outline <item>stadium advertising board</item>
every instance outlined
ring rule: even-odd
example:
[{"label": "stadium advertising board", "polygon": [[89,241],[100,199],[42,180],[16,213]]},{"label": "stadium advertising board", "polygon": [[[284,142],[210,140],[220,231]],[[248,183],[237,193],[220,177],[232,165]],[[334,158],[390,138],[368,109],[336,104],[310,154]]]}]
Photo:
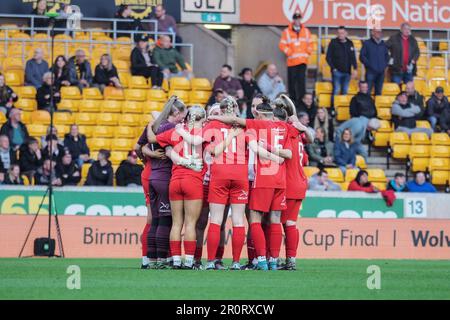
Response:
[{"label": "stadium advertising board", "polygon": [[[298,252],[299,258],[348,259],[450,259],[450,220],[410,219],[333,219],[301,218],[298,222],[300,233],[300,242]],[[140,258],[140,235],[146,220],[145,217],[60,216],[59,220],[61,229],[65,255],[69,258]],[[17,257],[33,219],[32,215],[0,215],[0,257]],[[43,237],[47,236],[48,218],[44,215],[38,217],[34,228],[24,252],[25,256],[32,255],[33,240],[38,237]],[[231,243],[231,233],[232,227],[229,218],[226,230],[226,244]],[[225,258],[231,258],[231,245],[226,245]],[[51,232],[55,236],[55,229]]]},{"label": "stadium advertising board", "polygon": [[215,23],[238,24],[240,20],[239,15],[239,8],[240,0],[182,0],[181,13],[181,21],[191,23]]},{"label": "stadium advertising board", "polygon": [[294,12],[299,9],[303,14],[303,22],[310,25],[335,26],[341,25],[359,27],[371,27],[376,23],[383,28],[397,28],[403,22],[408,21],[416,28],[447,28],[450,21],[450,2],[445,0],[323,0],[246,0],[240,2],[241,8],[240,16],[242,24],[268,25],[287,25],[291,19]]}]

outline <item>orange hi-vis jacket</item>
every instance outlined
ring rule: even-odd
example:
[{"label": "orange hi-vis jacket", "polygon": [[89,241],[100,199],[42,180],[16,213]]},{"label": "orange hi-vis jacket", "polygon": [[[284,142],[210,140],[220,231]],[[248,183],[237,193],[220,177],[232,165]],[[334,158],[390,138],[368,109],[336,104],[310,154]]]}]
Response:
[{"label": "orange hi-vis jacket", "polygon": [[302,64],[307,64],[309,57],[313,51],[313,43],[311,39],[311,34],[310,30],[306,27],[302,25],[299,33],[295,32],[293,28],[292,22],[283,32],[279,45],[279,49],[287,56],[287,67],[296,66]]}]

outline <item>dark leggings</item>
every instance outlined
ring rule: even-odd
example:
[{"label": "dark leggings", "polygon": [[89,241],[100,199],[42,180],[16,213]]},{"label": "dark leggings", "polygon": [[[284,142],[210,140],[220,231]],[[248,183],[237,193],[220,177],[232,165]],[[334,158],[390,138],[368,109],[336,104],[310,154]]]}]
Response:
[{"label": "dark leggings", "polygon": [[156,259],[158,258],[163,259],[167,258],[169,249],[169,242],[170,234],[172,223],[172,216],[163,216],[161,217],[153,218],[152,223],[150,230],[148,234],[148,252],[147,256],[151,259]]},{"label": "dark leggings", "polygon": [[133,75],[139,76],[143,76],[148,79],[149,78],[151,78],[152,86],[156,86],[161,87],[162,85],[163,80],[163,76],[161,71],[159,67],[155,66],[149,66],[151,67],[140,68],[136,70],[134,70]]}]

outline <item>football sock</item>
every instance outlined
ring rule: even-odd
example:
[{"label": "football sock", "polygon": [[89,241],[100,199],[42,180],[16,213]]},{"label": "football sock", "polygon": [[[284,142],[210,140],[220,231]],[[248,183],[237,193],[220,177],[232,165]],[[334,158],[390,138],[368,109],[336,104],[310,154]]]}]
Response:
[{"label": "football sock", "polygon": [[233,262],[239,262],[242,250],[245,240],[245,227],[233,227],[232,240],[232,248]]},{"label": "football sock", "polygon": [[255,248],[256,256],[260,257],[264,257],[266,253],[266,243],[263,230],[261,224],[262,223],[252,223],[250,227],[251,236],[253,240]]},{"label": "football sock", "polygon": [[248,233],[247,240],[247,249],[248,261],[251,262],[255,257],[255,252],[253,240],[250,235],[251,234],[250,230]]},{"label": "football sock", "polygon": [[148,251],[148,233],[150,229],[151,225],[150,224],[146,224],[144,228],[143,232],[141,236],[142,252],[142,254],[143,258],[145,256],[146,258]]},{"label": "football sock", "polygon": [[219,245],[216,252],[216,260],[221,260],[223,259],[224,251],[224,247],[223,245]]},{"label": "football sock", "polygon": [[296,257],[297,246],[298,242],[298,231],[295,225],[291,225],[293,226],[286,226],[285,229],[285,233],[286,237],[285,241],[286,251],[286,257],[288,258],[292,257]]},{"label": "football sock", "polygon": [[181,266],[181,241],[170,241],[170,248],[172,256],[174,266]]},{"label": "football sock", "polygon": [[266,245],[266,251],[265,255],[266,257],[270,257],[270,224],[262,224],[262,227],[264,234]]},{"label": "football sock", "polygon": [[166,259],[168,255],[169,248],[169,244],[170,232],[172,224],[172,217],[168,216],[164,216],[166,217],[160,217],[158,222],[158,226],[156,232],[156,238],[155,236],[156,243],[157,257],[160,258]]},{"label": "football sock", "polygon": [[281,223],[272,224],[270,226],[270,252],[270,256],[274,258],[278,258],[279,256],[280,251],[282,242],[282,227]]},{"label": "football sock", "polygon": [[190,267],[192,267],[194,260],[194,256],[196,248],[196,241],[186,241],[185,239],[184,243],[185,259],[185,266]]},{"label": "football sock", "polygon": [[153,218],[152,223],[152,224],[148,233],[148,252],[147,256],[151,259],[155,259],[156,261],[157,255],[156,235],[157,227],[158,229],[159,218]]},{"label": "football sock", "polygon": [[210,223],[209,228],[208,226],[207,241],[208,261],[211,261],[215,259],[219,244],[220,240],[220,225],[214,223]]}]

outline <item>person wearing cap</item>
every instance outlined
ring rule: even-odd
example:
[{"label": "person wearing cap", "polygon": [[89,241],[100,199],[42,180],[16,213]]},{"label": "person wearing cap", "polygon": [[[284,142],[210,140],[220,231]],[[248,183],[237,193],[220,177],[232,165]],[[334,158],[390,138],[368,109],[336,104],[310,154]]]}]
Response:
[{"label": "person wearing cap", "polygon": [[444,110],[448,109],[450,108],[449,99],[445,96],[443,87],[438,86],[435,90],[431,97],[427,102],[427,116],[433,130],[435,130],[440,121],[440,118]]},{"label": "person wearing cap", "polygon": [[244,98],[243,98],[247,103],[249,105],[255,95],[262,92],[253,76],[253,70],[247,67],[242,69],[241,73],[239,74],[241,78],[240,81],[244,94]]},{"label": "person wearing cap", "polygon": [[81,179],[81,170],[74,160],[73,162],[72,156],[67,148],[65,148],[61,163],[58,163],[55,169],[60,177],[63,186],[67,185],[72,186],[77,186]]},{"label": "person wearing cap", "polygon": [[[155,48],[153,54],[154,59],[154,63],[158,65],[161,70],[163,74],[165,79],[169,79],[173,77],[184,77],[188,79],[192,78],[192,73],[188,69],[183,56],[172,45],[172,41],[169,35],[161,35],[159,41],[159,42]],[[180,70],[178,69],[178,65],[182,69]]]},{"label": "person wearing cap", "polygon": [[47,135],[45,140],[46,140],[47,145],[41,150],[42,156],[44,160],[50,158],[50,147],[52,148],[53,160],[58,164],[60,163],[64,154],[64,147],[60,144],[58,142],[58,137],[54,134],[51,134]]},{"label": "person wearing cap", "polygon": [[[116,32],[116,38],[122,37],[126,37],[130,38],[132,36],[131,31],[140,31],[144,30],[140,20],[134,19],[132,16],[132,12],[131,8],[127,5],[121,4],[116,13],[115,18],[120,20],[116,22],[116,27],[118,31],[129,31],[129,33]],[[121,21],[124,20],[133,20],[134,21]],[[112,29],[115,28],[113,24]]]},{"label": "person wearing cap", "polygon": [[114,175],[112,166],[109,160],[111,154],[109,150],[101,149],[98,154],[98,160],[93,162],[89,169],[86,181],[84,185],[87,186],[113,186],[113,181]]},{"label": "person wearing cap", "polygon": [[145,35],[141,35],[138,39],[135,47],[131,53],[131,71],[132,75],[137,76],[143,76],[148,79],[150,77],[153,88],[161,88],[163,79],[161,71],[158,65],[154,61],[153,55],[149,48],[148,40],[150,39]]},{"label": "person wearing cap", "polygon": [[133,150],[128,152],[127,159],[122,161],[116,172],[116,182],[117,186],[132,187],[141,185],[141,174],[143,170],[142,166],[137,164],[138,154]]},{"label": "person wearing cap", "polygon": [[309,58],[313,51],[313,44],[310,30],[302,24],[302,12],[296,11],[293,16],[293,20],[283,32],[279,44],[279,49],[287,56],[289,95],[297,104],[306,92],[306,71]]}]

